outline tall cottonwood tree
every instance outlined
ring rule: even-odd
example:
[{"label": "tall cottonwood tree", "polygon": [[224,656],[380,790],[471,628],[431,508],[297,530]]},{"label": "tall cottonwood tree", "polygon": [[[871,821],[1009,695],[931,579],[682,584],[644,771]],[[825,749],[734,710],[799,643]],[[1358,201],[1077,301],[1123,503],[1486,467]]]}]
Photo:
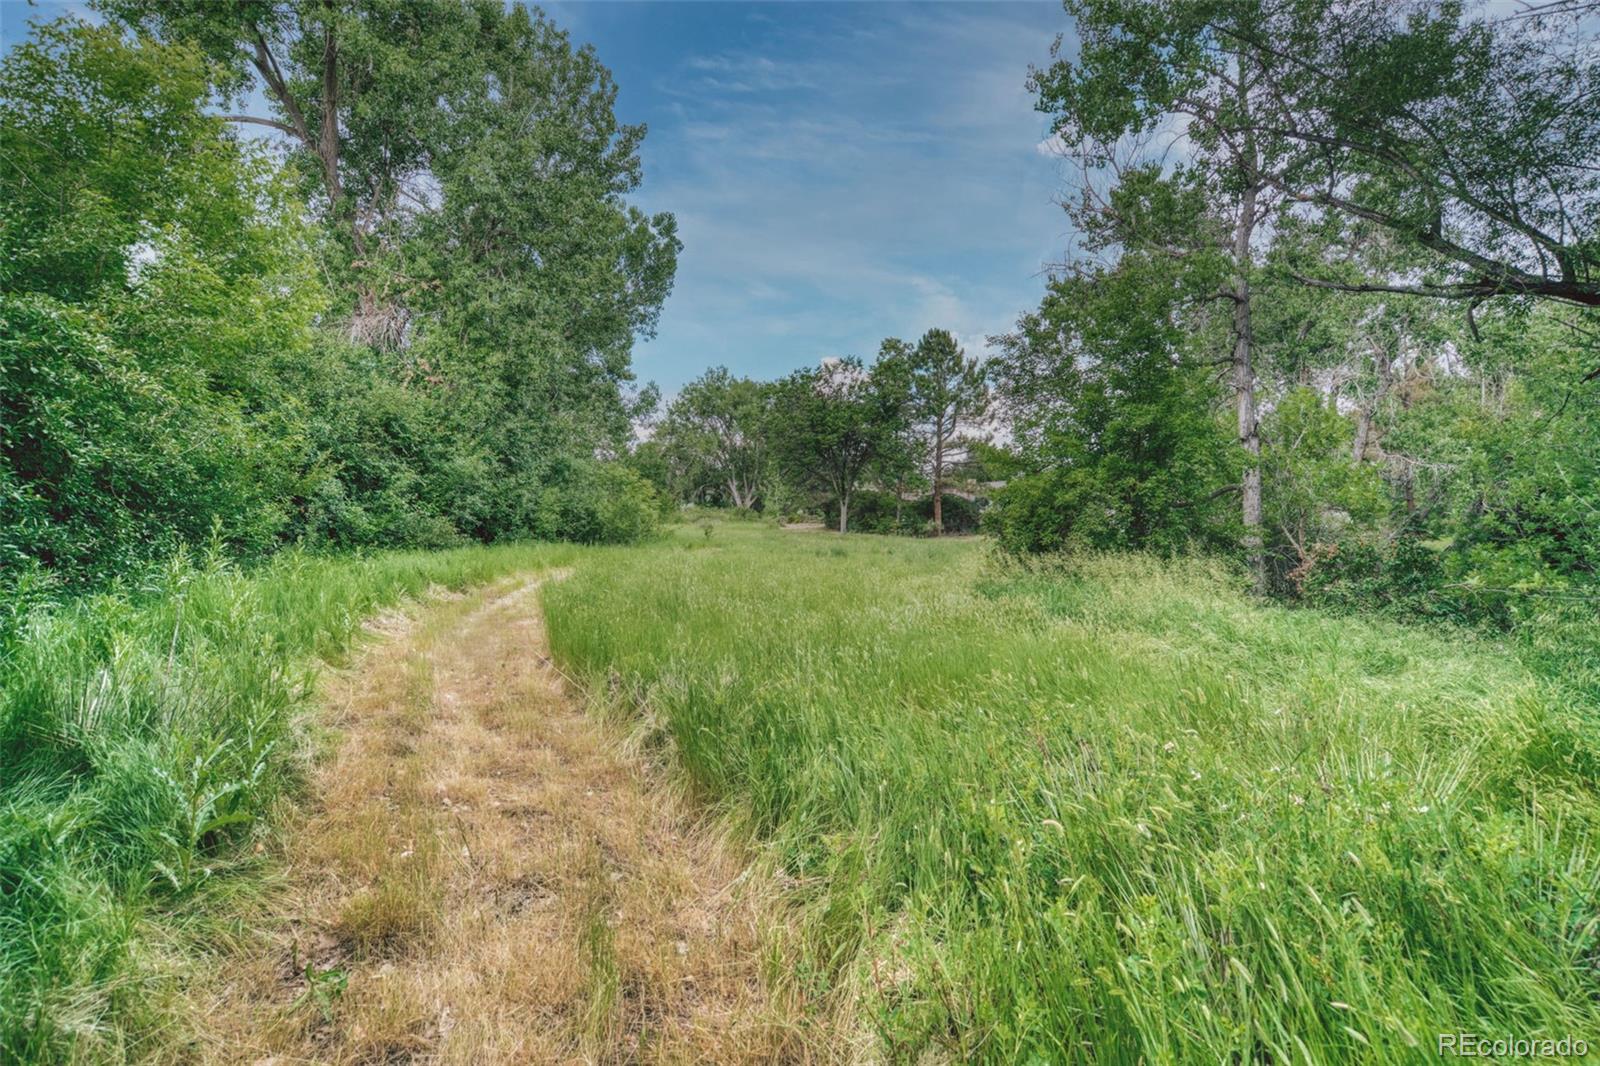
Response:
[{"label": "tall cottonwood tree", "polygon": [[[478,536],[526,535],[561,485],[581,475],[597,455],[621,453],[636,405],[629,400],[632,343],[652,332],[674,277],[679,243],[671,214],[645,215],[626,199],[642,182],[639,149],[645,128],[617,120],[615,83],[592,49],[578,46],[543,14],[489,0],[312,0],[211,2],[204,0],[100,0],[100,9],[129,26],[200,48],[215,64],[217,94],[236,110],[257,88],[268,104],[265,113],[229,114],[230,122],[277,131],[303,176],[306,197],[332,237],[327,265],[348,337],[378,352],[401,387],[434,395],[475,458],[459,466],[462,475],[487,483],[469,525]],[[432,442],[414,441],[404,447],[425,452]]]},{"label": "tall cottonwood tree", "polygon": [[1195,229],[1162,216],[1150,195],[1096,196],[1097,183],[1187,183],[1203,189],[1228,268],[1215,295],[1232,306],[1231,372],[1240,440],[1247,457],[1240,490],[1245,539],[1260,584],[1266,573],[1258,546],[1261,515],[1254,291],[1260,286],[1261,249],[1287,214],[1337,226],[1378,226],[1425,257],[1400,269],[1357,277],[1337,258],[1310,261],[1291,273],[1300,283],[1316,287],[1460,299],[1472,309],[1488,298],[1513,296],[1593,307],[1600,304],[1600,170],[1600,110],[1591,105],[1600,83],[1594,36],[1583,28],[1580,5],[1552,5],[1502,18],[1489,8],[1441,1],[1335,0],[1066,0],[1077,29],[1078,51],[1032,74],[1041,109],[1053,114],[1061,141],[1085,169],[1086,206],[1102,215],[1101,247],[1146,247],[1179,257],[1196,257]]},{"label": "tall cottonwood tree", "polygon": [[[1242,26],[1259,17],[1262,1],[1221,5],[1147,4],[1126,0],[1066,0],[1080,36],[1078,54],[1032,73],[1039,108],[1053,115],[1055,133],[1086,174],[1078,217],[1097,247],[1148,250],[1185,262],[1207,283],[1198,287],[1199,299],[1227,303],[1231,348],[1227,359],[1243,465],[1239,487],[1244,548],[1259,592],[1266,591],[1267,573],[1262,532],[1261,441],[1256,386],[1254,300],[1261,230],[1276,205],[1269,174],[1282,163],[1282,144],[1258,132],[1255,116],[1271,86],[1256,56],[1207,21]],[[1155,140],[1175,137],[1180,123],[1185,123],[1190,158],[1169,168],[1148,153]],[[1097,192],[1107,170],[1114,175],[1110,191]]]},{"label": "tall cottonwood tree", "polygon": [[1478,301],[1499,295],[1600,307],[1600,115],[1600,47],[1591,28],[1592,5],[1558,3],[1515,8],[1450,0],[1361,0],[1351,3],[1269,0],[1247,22],[1231,17],[1225,4],[1208,8],[1198,39],[1247,56],[1269,89],[1253,112],[1225,117],[1229,137],[1270,137],[1285,146],[1284,166],[1268,173],[1268,180],[1299,208],[1380,227],[1432,257],[1427,271],[1354,280],[1306,274],[1301,280],[1318,286]]},{"label": "tall cottonwood tree", "polygon": [[910,404],[913,424],[924,439],[932,489],[932,532],[936,537],[943,532],[942,497],[947,469],[952,460],[959,457],[963,431],[972,429],[985,417],[991,403],[986,371],[976,358],[966,356],[949,331],[935,328],[926,332],[910,354]]}]

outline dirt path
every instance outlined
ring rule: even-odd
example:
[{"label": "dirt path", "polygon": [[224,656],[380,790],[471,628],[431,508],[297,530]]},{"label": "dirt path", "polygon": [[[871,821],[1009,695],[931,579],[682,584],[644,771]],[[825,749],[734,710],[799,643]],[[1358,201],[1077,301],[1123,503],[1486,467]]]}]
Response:
[{"label": "dirt path", "polygon": [[741,856],[707,831],[691,824],[658,773],[619,750],[618,737],[570,698],[549,659],[534,581],[434,603],[414,618],[385,618],[386,639],[327,687],[328,714],[339,735],[336,751],[316,774],[315,805],[285,833],[289,884],[272,907],[277,918],[222,967],[220,979],[202,1004],[205,1061],[254,1063],[767,1062],[802,1058],[803,1034],[775,1013],[762,978],[755,903],[741,881]]}]

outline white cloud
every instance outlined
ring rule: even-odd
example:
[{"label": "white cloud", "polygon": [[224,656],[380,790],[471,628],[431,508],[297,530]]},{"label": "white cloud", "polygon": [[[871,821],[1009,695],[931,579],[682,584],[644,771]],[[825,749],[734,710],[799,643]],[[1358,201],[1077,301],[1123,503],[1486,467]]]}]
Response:
[{"label": "white cloud", "polygon": [[1052,133],[1050,136],[1036,143],[1034,147],[1036,152],[1040,155],[1052,158],[1060,158],[1066,156],[1069,150],[1069,146],[1059,133]]}]

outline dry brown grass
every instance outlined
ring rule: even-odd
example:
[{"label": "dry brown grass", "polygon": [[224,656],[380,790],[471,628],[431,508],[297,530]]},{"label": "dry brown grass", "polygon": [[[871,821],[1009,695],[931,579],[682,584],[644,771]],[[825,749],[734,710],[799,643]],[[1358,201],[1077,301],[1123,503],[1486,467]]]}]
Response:
[{"label": "dry brown grass", "polygon": [[289,889],[276,898],[275,918],[194,992],[206,1036],[200,1056],[210,1062],[295,1063],[773,1062],[815,1059],[821,1045],[762,972],[762,901],[742,876],[749,860],[743,850],[693,819],[659,770],[623,750],[617,733],[581,710],[549,662],[534,585],[521,585],[436,604],[410,623],[386,619],[384,641],[328,686],[327,703],[339,741],[317,776],[314,805],[284,836]]}]

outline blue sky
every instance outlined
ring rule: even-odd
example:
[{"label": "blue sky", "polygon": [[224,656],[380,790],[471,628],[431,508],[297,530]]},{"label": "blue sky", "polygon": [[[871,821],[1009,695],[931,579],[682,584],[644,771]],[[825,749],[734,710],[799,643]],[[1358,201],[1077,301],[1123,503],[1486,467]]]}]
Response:
[{"label": "blue sky", "polygon": [[592,43],[618,79],[621,117],[648,123],[640,205],[677,214],[684,248],[675,288],[655,338],[637,349],[637,372],[670,392],[709,365],[725,365],[737,373],[767,378],[835,354],[873,355],[884,336],[915,337],[931,326],[950,328],[973,350],[1039,300],[1044,265],[1062,256],[1068,222],[1054,200],[1061,187],[1060,163],[1037,147],[1049,130],[1024,87],[1028,64],[1047,62],[1050,43],[1068,24],[1058,3],[560,4],[549,9],[580,40]]},{"label": "blue sky", "polygon": [[[949,328],[973,351],[1039,300],[1045,264],[1060,258],[1068,242],[1068,220],[1054,202],[1062,187],[1061,163],[1039,147],[1049,130],[1024,87],[1028,64],[1047,62],[1051,40],[1070,26],[1058,3],[554,3],[545,9],[579,41],[593,44],[618,81],[620,118],[648,124],[640,207],[675,212],[684,246],[675,287],[655,338],[636,348],[636,372],[671,393],[711,364],[766,378],[838,354],[873,355],[884,336],[915,337],[930,326]],[[28,16],[52,16],[76,5],[27,6],[17,0],[0,0],[6,41],[18,37]]]}]

